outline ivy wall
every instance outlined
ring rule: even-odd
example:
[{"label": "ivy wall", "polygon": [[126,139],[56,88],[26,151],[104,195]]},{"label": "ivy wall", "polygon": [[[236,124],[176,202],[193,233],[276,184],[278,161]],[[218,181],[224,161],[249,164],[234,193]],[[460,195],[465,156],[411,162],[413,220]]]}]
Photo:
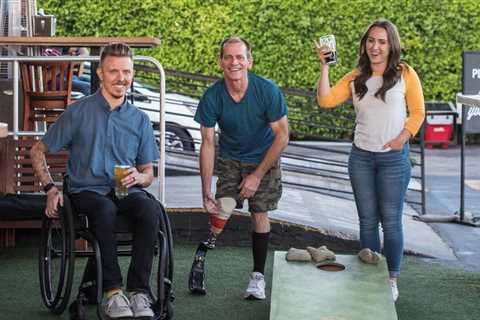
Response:
[{"label": "ivy wall", "polygon": [[388,1],[302,0],[236,0],[231,1],[197,0],[126,0],[122,1],[74,0],[37,0],[37,6],[57,17],[57,33],[61,35],[132,36],[155,36],[162,40],[161,46],[141,53],[155,56],[167,68],[219,76],[216,58],[217,44],[228,34],[239,34],[250,40],[254,49],[254,71],[274,80],[283,86],[313,89],[318,75],[318,64],[312,40],[324,34],[334,33],[337,39],[339,64],[332,70],[332,80],[336,80],[355,65],[359,39],[370,22],[382,17],[392,20],[398,27],[402,38],[403,58],[416,69],[422,80],[427,100],[452,100],[461,88],[462,50],[480,50],[480,0],[392,0]]}]

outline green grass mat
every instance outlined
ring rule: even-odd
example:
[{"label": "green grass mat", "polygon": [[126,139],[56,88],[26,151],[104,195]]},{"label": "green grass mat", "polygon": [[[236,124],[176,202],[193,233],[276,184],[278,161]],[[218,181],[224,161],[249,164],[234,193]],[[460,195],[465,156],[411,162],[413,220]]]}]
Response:
[{"label": "green grass mat", "polygon": [[480,319],[480,273],[476,272],[471,272],[456,268],[456,269],[437,263],[436,260],[428,260],[411,257],[404,257],[403,266],[401,277],[399,281],[400,298],[396,304],[398,317],[401,320],[473,320]]},{"label": "green grass mat", "polygon": [[[268,299],[264,301],[246,301],[241,298],[248,281],[248,275],[251,270],[251,252],[249,248],[221,247],[208,253],[207,261],[208,265],[207,296],[191,296],[187,289],[188,274],[196,246],[184,244],[175,244],[175,271],[174,284],[176,297],[175,308],[175,319],[188,319],[203,320],[211,319],[226,320],[269,319],[270,303]],[[414,257],[406,257],[404,261],[402,275],[399,281],[400,298],[396,305],[399,320],[467,320],[480,319],[480,274],[452,268]],[[14,249],[0,251],[0,320],[31,319],[68,319],[68,315],[57,316],[49,313],[41,302],[37,269],[37,249],[30,246],[21,246]],[[273,250],[268,256],[266,273],[267,283],[267,297],[270,297],[272,256]],[[82,266],[86,259],[78,259],[80,264],[76,270],[77,279],[81,274]],[[130,258],[122,258],[122,265],[126,266]],[[94,309],[91,309],[89,319],[95,319]],[[77,283],[73,289],[76,292]]]}]

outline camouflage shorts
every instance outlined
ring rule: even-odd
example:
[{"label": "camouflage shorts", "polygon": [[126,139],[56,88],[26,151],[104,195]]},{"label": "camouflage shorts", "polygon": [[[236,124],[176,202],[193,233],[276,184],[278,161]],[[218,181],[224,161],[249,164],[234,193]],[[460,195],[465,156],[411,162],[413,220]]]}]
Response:
[{"label": "camouflage shorts", "polygon": [[[215,198],[230,197],[237,199],[237,208],[243,208],[243,200],[239,196],[239,186],[243,177],[253,172],[256,168],[258,164],[241,163],[241,161],[218,158],[216,164],[216,171],[218,176]],[[255,194],[248,200],[249,208],[249,212],[254,213],[267,212],[276,209],[282,193],[281,174],[280,161],[277,162],[264,176]]]}]

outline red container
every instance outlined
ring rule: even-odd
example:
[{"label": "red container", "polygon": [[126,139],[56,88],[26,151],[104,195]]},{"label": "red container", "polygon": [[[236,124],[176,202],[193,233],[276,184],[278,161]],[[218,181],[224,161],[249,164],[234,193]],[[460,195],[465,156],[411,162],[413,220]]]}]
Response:
[{"label": "red container", "polygon": [[427,128],[425,132],[425,142],[449,142],[452,138],[453,128],[453,124],[427,124]]},{"label": "red container", "polygon": [[425,143],[427,148],[431,148],[433,143],[441,143],[443,149],[448,148],[448,144],[452,137],[453,131],[453,124],[428,124],[428,122],[426,126],[425,137]]},{"label": "red container", "polygon": [[425,136],[425,148],[432,148],[432,144],[441,144],[441,148],[447,149],[449,143],[452,138],[454,130],[454,118],[456,114],[456,111],[452,103],[448,102],[427,102],[426,105],[427,113],[426,117]]}]

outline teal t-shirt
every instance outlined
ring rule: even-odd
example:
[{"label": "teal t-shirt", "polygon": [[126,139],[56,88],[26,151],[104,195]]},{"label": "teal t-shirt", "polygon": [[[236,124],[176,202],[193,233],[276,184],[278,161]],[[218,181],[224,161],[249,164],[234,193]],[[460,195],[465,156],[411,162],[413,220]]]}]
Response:
[{"label": "teal t-shirt", "polygon": [[218,81],[205,92],[199,103],[194,119],[203,126],[211,128],[217,123],[220,129],[219,145],[220,149],[220,158],[231,159],[247,163],[257,163],[261,162],[266,152],[274,141],[274,135],[269,123],[277,121],[287,114],[287,106],[280,89],[271,81],[258,76],[252,73],[248,73],[248,89],[240,102],[235,102],[228,92],[223,78]]}]

